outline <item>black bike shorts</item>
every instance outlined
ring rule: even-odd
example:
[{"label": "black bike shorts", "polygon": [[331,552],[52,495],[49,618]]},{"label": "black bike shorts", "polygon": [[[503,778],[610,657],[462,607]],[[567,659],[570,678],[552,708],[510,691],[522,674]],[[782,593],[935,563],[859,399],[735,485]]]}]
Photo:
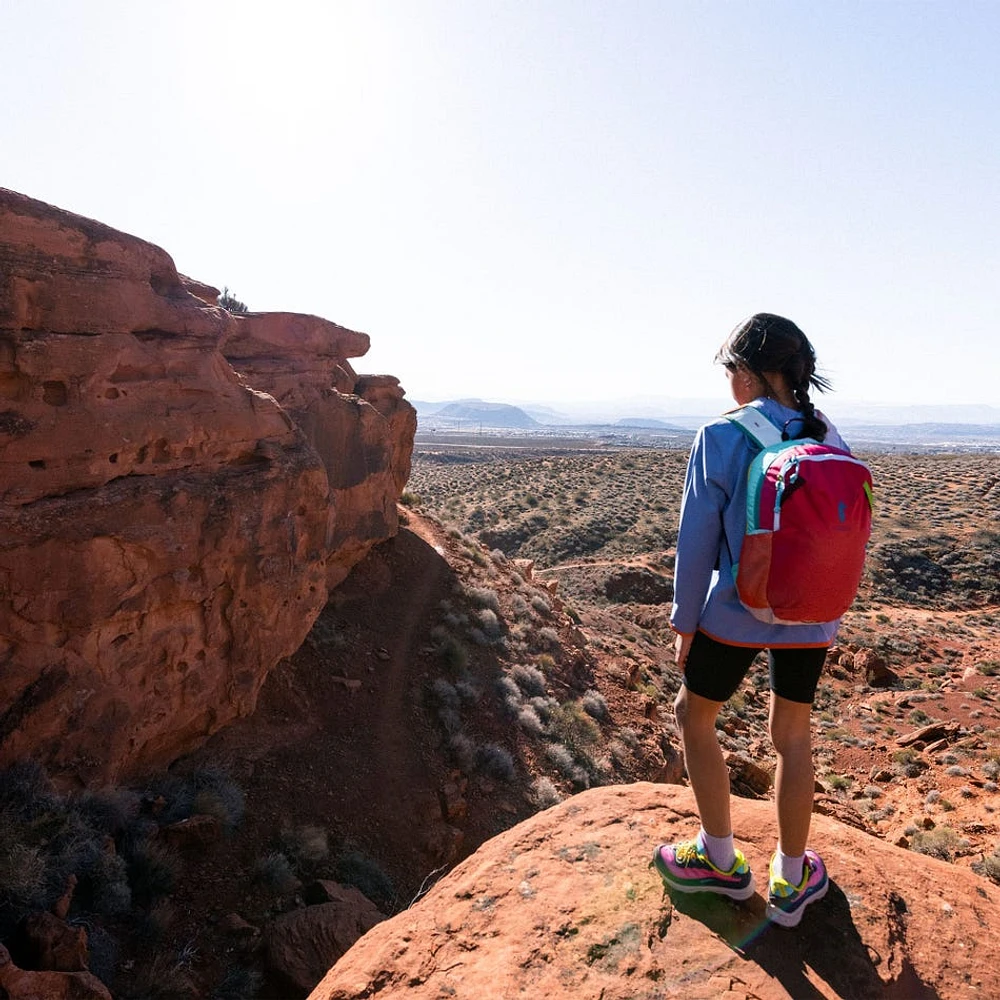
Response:
[{"label": "black bike shorts", "polygon": [[[684,668],[684,685],[693,693],[712,701],[725,702],[736,692],[761,648],[730,645],[714,639],[699,630],[693,639]],[[793,702],[812,704],[827,653],[827,647],[776,647],[769,650],[770,689],[779,696]]]}]

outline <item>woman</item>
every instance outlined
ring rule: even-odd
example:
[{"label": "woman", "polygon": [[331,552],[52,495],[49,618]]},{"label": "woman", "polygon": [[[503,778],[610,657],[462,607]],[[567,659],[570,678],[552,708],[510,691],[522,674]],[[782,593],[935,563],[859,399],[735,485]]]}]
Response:
[{"label": "woman", "polygon": [[[785,927],[797,926],[806,906],[824,896],[829,882],[821,857],[807,847],[814,788],[810,725],[811,707],[827,650],[836,633],[838,621],[815,624],[771,624],[758,620],[739,602],[732,567],[738,562],[746,523],[747,470],[759,447],[732,421],[722,418],[700,428],[690,455],[682,502],[675,571],[675,601],[670,623],[676,633],[675,658],[684,680],[674,705],[688,772],[702,824],[696,840],[657,847],[653,860],[668,888],[683,892],[712,892],[743,900],[755,894],[754,878],[744,856],[734,845],[730,814],[729,773],[715,732],[718,713],[742,682],[759,650],[768,649],[770,671],[770,734],[778,757],[775,784],[779,840],[769,868],[768,919]],[[795,323],[773,314],[753,315],[734,330],[715,357],[726,369],[734,402],[758,409],[789,438],[810,437],[847,450],[843,440],[810,401],[810,389],[828,390],[829,381],[816,374],[815,352]]]}]

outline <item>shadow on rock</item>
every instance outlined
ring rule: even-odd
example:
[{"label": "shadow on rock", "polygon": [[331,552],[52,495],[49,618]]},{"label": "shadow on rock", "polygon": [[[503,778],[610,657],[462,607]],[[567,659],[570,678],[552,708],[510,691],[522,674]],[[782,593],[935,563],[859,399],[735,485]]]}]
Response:
[{"label": "shadow on rock", "polygon": [[876,968],[884,959],[871,954],[855,927],[849,902],[843,891],[831,880],[827,895],[822,901],[808,908],[799,926],[794,929],[779,928],[766,921],[764,900],[758,895],[744,904],[705,894],[670,894],[675,910],[702,923],[743,957],[756,963],[797,1000],[812,1000],[830,995],[817,987],[816,980],[823,981],[836,996],[892,1000],[939,1000],[938,992],[919,979],[910,964],[904,961],[901,973],[890,982],[884,981]]}]

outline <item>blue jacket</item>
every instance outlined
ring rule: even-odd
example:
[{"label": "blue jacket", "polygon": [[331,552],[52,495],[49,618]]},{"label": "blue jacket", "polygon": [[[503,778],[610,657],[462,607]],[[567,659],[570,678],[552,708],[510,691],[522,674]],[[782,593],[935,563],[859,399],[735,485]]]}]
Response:
[{"label": "blue jacket", "polygon": [[[778,646],[830,646],[840,621],[805,625],[776,625],[758,621],[739,601],[731,568],[739,559],[746,522],[747,471],[758,449],[738,426],[722,416],[698,430],[689,458],[681,508],[674,579],[675,590],[671,624],[675,631],[688,636],[699,630],[724,643],[767,648]],[[799,413],[765,397],[750,402],[780,427],[793,420],[788,426],[791,437],[800,432],[795,423]],[[824,415],[828,430],[825,443],[848,450],[846,444]]]}]

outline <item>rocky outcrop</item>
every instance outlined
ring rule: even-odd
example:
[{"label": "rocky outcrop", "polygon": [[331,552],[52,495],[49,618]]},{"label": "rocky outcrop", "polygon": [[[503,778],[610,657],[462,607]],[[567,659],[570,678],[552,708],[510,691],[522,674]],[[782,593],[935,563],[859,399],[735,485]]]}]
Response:
[{"label": "rocky outcrop", "polygon": [[274,313],[237,316],[223,346],[223,353],[248,383],[271,394],[293,418],[324,462],[330,491],[326,546],[331,555],[326,566],[329,587],[336,586],[373,545],[396,533],[398,527],[396,502],[408,477],[416,419],[415,409],[405,401],[397,379],[390,376],[357,376],[347,359],[366,353],[369,337],[313,316]]},{"label": "rocky outcrop", "polygon": [[[0,764],[28,755],[86,779],[113,780],[126,771],[167,761],[252,707],[270,667],[297,649],[327,598],[328,578],[337,581],[371,545],[395,532],[395,503],[408,471],[413,413],[394,379],[358,379],[346,359],[367,350],[367,337],[312,317],[284,314],[235,317],[214,304],[217,290],[179,275],[169,255],[147,242],[0,188]],[[265,389],[283,392],[295,411],[285,410]],[[321,420],[315,413],[318,398],[326,401]]]},{"label": "rocky outcrop", "polygon": [[798,929],[788,931],[767,925],[760,888],[777,837],[772,803],[733,799],[734,830],[758,876],[758,894],[745,904],[699,895],[668,897],[649,863],[655,844],[691,836],[699,825],[690,789],[641,783],[584,791],[487,842],[412,907],[369,931],[333,968],[310,995],[310,1000],[344,1000],[365,996],[421,998],[448,996],[463,1000],[528,996],[646,1000],[664,997],[745,1000],[814,996],[882,998],[889,1000],[1000,995],[1000,978],[991,928],[1000,920],[1000,889],[968,870],[899,849],[821,815],[813,816],[812,840],[827,862],[831,883],[826,898],[810,907]]}]

